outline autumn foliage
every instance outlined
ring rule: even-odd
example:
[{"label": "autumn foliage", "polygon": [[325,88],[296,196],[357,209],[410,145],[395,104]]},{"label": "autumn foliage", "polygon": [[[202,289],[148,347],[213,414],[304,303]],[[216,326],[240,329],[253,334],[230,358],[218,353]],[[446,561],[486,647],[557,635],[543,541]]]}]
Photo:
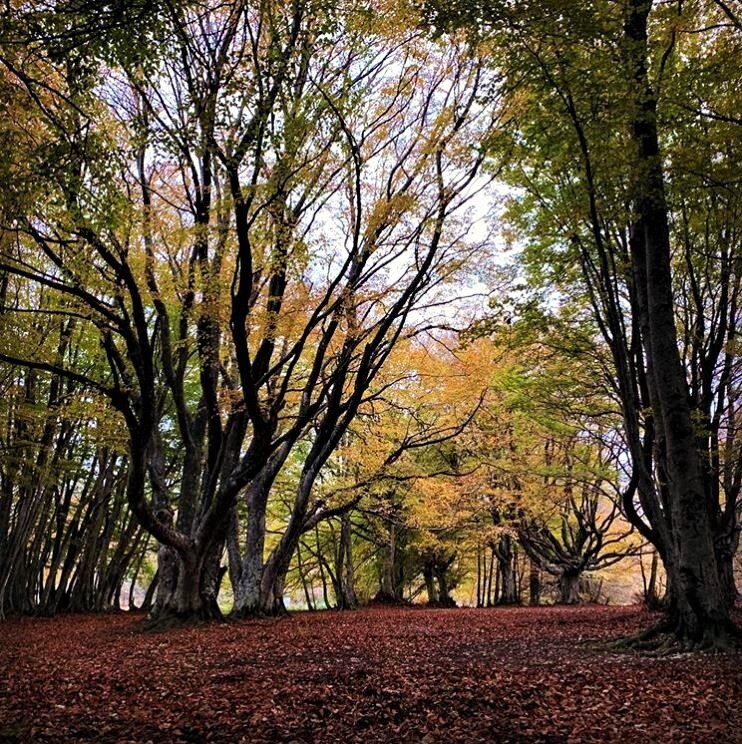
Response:
[{"label": "autumn foliage", "polygon": [[152,741],[729,741],[740,737],[739,618],[742,518],[742,121],[739,115],[742,18],[728,0],[662,3],[651,0],[334,0],[42,0],[6,3],[0,20],[0,738],[16,741]]}]

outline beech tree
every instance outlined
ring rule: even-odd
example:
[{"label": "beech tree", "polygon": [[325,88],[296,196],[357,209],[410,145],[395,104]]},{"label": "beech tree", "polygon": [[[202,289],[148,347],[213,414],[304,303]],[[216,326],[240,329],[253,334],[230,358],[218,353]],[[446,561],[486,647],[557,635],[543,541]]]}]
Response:
[{"label": "beech tree", "polygon": [[0,614],[116,608],[139,596],[138,577],[154,575],[143,600],[154,623],[218,619],[220,592],[228,579],[236,617],[280,614],[287,594],[300,593],[309,608],[318,603],[351,609],[364,599],[514,604],[540,601],[542,577],[553,576],[561,602],[578,601],[581,578],[651,544],[667,575],[667,618],[635,642],[694,648],[727,648],[738,633],[730,619],[742,505],[740,441],[740,241],[738,84],[731,72],[740,51],[739,20],[725,3],[596,2],[578,9],[563,1],[422,4],[375,2],[334,4],[300,0],[102,3],[59,0],[8,7],[0,26],[0,170],[6,181],[0,213]]},{"label": "beech tree", "polygon": [[[670,634],[670,642],[687,647],[727,647],[736,633],[729,619],[729,564],[738,533],[738,457],[733,455],[737,415],[735,350],[737,342],[739,277],[737,233],[739,209],[732,185],[739,130],[731,106],[733,85],[726,62],[740,52],[736,25],[719,3],[661,6],[642,0],[629,0],[619,6],[600,3],[580,9],[561,2],[520,5],[457,3],[440,16],[475,27],[508,54],[493,60],[517,82],[522,109],[512,183],[529,196],[519,226],[538,226],[531,256],[537,260],[539,275],[572,292],[582,287],[596,327],[612,355],[614,387],[621,405],[632,470],[623,498],[624,513],[658,551],[667,570],[670,602],[667,620],[647,635]],[[689,301],[683,296],[683,287],[691,289]],[[700,196],[709,188],[715,197]]]},{"label": "beech tree", "polygon": [[[454,219],[481,185],[475,181],[485,155],[476,146],[495,126],[499,115],[474,105],[484,75],[480,61],[455,48],[421,42],[413,32],[395,37],[380,33],[372,17],[356,8],[325,9],[304,3],[200,5],[165,7],[153,56],[112,55],[101,78],[97,70],[81,75],[39,43],[20,62],[5,64],[39,124],[62,150],[51,173],[37,176],[46,196],[8,216],[14,238],[3,253],[2,268],[15,282],[36,284],[59,299],[100,345],[90,366],[81,371],[27,349],[4,347],[2,360],[71,379],[110,401],[123,417],[129,434],[127,502],[141,525],[160,542],[156,619],[219,617],[220,558],[229,540],[237,614],[280,612],[284,577],[306,523],[309,494],[320,470],[342,438],[415,310],[438,301],[439,290],[467,254]],[[266,503],[274,480],[299,442],[309,443],[284,537],[264,561]],[[242,557],[236,503],[244,492],[247,506],[246,538]]]},{"label": "beech tree", "polygon": [[[615,564],[637,550],[627,540],[633,531],[631,525],[620,525],[618,490],[611,484],[605,462],[591,462],[592,454],[584,451],[580,453],[579,443],[568,442],[566,451],[554,452],[554,443],[546,443],[546,467],[561,459],[558,469],[563,469],[562,473],[554,472],[543,477],[543,488],[551,493],[543,500],[551,505],[536,515],[521,515],[517,523],[520,543],[533,561],[547,574],[553,576],[557,585],[559,603],[572,604],[579,602],[581,585],[586,575]],[[614,483],[618,480],[614,470]]]}]

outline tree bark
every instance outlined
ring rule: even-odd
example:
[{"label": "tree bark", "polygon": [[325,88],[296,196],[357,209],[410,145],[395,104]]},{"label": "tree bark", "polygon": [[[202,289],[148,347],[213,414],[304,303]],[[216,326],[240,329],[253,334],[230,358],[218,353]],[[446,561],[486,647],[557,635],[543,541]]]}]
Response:
[{"label": "tree bark", "polygon": [[647,29],[651,0],[630,0],[624,27],[628,55],[634,86],[634,109],[630,132],[637,152],[637,170],[634,199],[635,221],[631,243],[632,261],[643,265],[646,285],[639,288],[645,293],[648,336],[643,339],[651,368],[650,383],[654,416],[664,441],[662,468],[667,478],[672,539],[666,567],[673,584],[670,612],[675,637],[684,645],[719,646],[729,645],[732,627],[719,579],[720,574],[714,549],[712,529],[690,406],[687,384],[679,352],[675,322],[671,270],[670,238],[657,121],[657,100],[649,82],[648,67]]},{"label": "tree bark", "polygon": [[557,580],[558,588],[558,600],[559,604],[574,605],[580,602],[579,588],[580,574],[572,571],[565,571],[559,575]]},{"label": "tree bark", "polygon": [[239,617],[262,614],[261,599],[261,584],[263,576],[264,564],[265,534],[265,517],[268,495],[268,489],[256,482],[251,487],[247,497],[248,504],[247,535],[245,553],[242,563],[237,586],[233,587],[234,595],[234,607],[233,614]]},{"label": "tree bark", "polygon": [[435,605],[439,603],[439,597],[434,578],[433,566],[431,562],[426,561],[423,567],[423,574],[428,600],[428,604]]},{"label": "tree bark", "polygon": [[450,595],[448,579],[448,570],[449,566],[445,564],[437,564],[435,570],[435,575],[438,585],[438,604],[443,607],[456,607],[456,602]]},{"label": "tree bark", "polygon": [[358,605],[355,589],[355,581],[352,557],[352,538],[350,512],[344,512],[341,517],[340,541],[339,541],[337,574],[339,590],[337,601],[338,609],[355,609]]},{"label": "tree bark", "polygon": [[500,580],[500,595],[496,603],[503,605],[514,605],[518,603],[518,594],[516,580],[515,555],[513,549],[511,536],[506,534],[501,537],[496,550],[496,554],[498,563]]},{"label": "tree bark", "polygon": [[541,582],[540,571],[538,565],[533,560],[529,558],[529,602],[530,606],[537,606],[540,604]]}]

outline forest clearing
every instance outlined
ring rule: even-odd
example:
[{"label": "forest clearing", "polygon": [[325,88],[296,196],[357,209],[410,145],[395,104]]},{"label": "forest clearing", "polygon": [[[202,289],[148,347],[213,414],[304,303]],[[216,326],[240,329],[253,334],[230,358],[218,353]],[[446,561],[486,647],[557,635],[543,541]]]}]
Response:
[{"label": "forest clearing", "polygon": [[11,684],[0,692],[0,737],[7,741],[72,742],[410,742],[663,742],[692,743],[741,741],[742,723],[740,656],[687,655],[651,656],[612,651],[604,646],[606,639],[639,630],[649,619],[636,608],[589,608],[518,608],[455,610],[369,608],[351,613],[298,613],[290,619],[248,621],[159,633],[134,631],[141,618],[125,614],[14,621],[0,627],[0,664],[15,668]]},{"label": "forest clearing", "polygon": [[341,741],[741,742],[742,323],[742,11],[730,0],[31,0],[6,2],[0,12],[0,738],[20,742]]}]

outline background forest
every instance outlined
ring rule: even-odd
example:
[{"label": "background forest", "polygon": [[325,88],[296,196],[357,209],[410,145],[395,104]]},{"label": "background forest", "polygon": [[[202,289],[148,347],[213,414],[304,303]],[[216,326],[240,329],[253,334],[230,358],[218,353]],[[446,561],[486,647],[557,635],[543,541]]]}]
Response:
[{"label": "background forest", "polygon": [[154,623],[279,614],[287,609],[355,608],[362,603],[426,602],[435,606],[639,601],[667,611],[667,629],[683,642],[727,646],[740,566],[742,374],[740,343],[742,260],[740,14],[724,2],[451,2],[168,2],[94,3],[65,1],[10,4],[1,26],[0,217],[0,616],[130,608],[146,610]]}]

